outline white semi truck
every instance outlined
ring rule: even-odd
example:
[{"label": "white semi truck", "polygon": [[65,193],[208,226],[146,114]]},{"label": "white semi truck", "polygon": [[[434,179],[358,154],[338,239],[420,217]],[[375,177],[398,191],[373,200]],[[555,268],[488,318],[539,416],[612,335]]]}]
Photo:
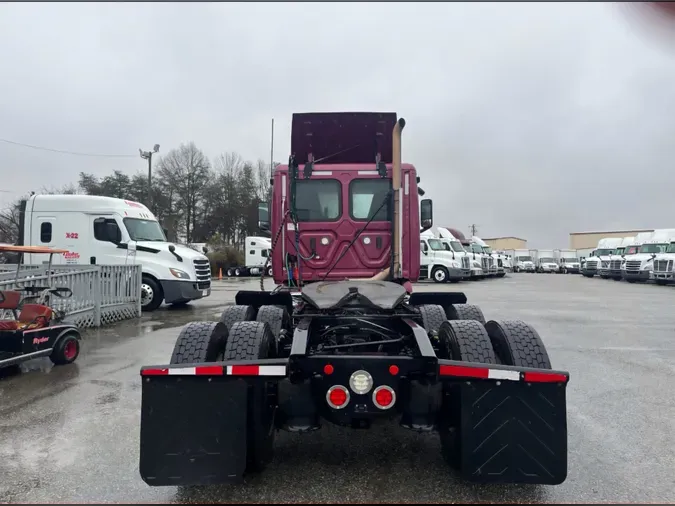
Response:
[{"label": "white semi truck", "polygon": [[554,250],[537,250],[537,263],[536,268],[538,273],[559,273],[559,266],[557,262]]},{"label": "white semi truck", "polygon": [[571,273],[578,274],[580,270],[580,262],[576,250],[568,249],[559,249],[554,251],[554,257],[559,267],[558,273]]},{"label": "white semi truck", "polygon": [[609,278],[616,280],[622,280],[622,267],[626,250],[635,243],[635,239],[634,235],[629,237],[624,237],[621,243],[610,256],[609,269]]},{"label": "white semi truck", "polygon": [[[266,262],[271,253],[271,239],[267,237],[249,236],[245,238],[245,265],[241,266],[232,266],[227,269],[227,277],[237,276],[257,276],[261,275]],[[266,276],[271,277],[272,271],[271,260],[267,267]]]},{"label": "white semi truck", "polygon": [[[69,253],[54,256],[54,264],[126,265],[139,263],[142,267],[141,306],[143,311],[155,311],[163,302],[173,305],[181,305],[193,300],[209,296],[211,292],[211,269],[209,259],[203,254],[189,247],[168,242],[165,232],[153,214],[145,205],[134,201],[100,196],[78,195],[34,195],[21,202],[19,244],[64,249]],[[25,264],[40,264],[49,260],[47,254],[29,254],[24,259]]]},{"label": "white semi truck", "polygon": [[671,284],[675,283],[675,239],[671,239],[671,241],[664,253],[657,254],[654,260],[653,274],[655,283],[662,285]]},{"label": "white semi truck", "polygon": [[420,235],[420,280],[430,279],[437,283],[454,282],[460,282],[464,277],[461,261],[457,256],[454,251],[447,249],[443,241],[435,236],[431,231],[426,231]]},{"label": "white semi truck", "polygon": [[515,249],[513,255],[513,268],[514,272],[527,272],[534,273],[536,269],[535,268],[535,264],[532,256],[530,250],[524,249]]},{"label": "white semi truck", "polygon": [[[444,238],[453,243],[453,247],[456,247],[455,242],[459,242],[469,263],[469,277],[466,279],[475,280],[483,279],[486,274],[483,269],[481,259],[482,258],[471,249],[471,244],[462,233],[460,230],[448,227],[438,227],[439,235]],[[466,265],[462,259],[464,271],[466,269]]]},{"label": "white semi truck", "polygon": [[445,248],[453,253],[453,259],[458,260],[461,264],[463,279],[470,279],[474,274],[478,275],[482,274],[482,269],[480,269],[479,264],[474,264],[472,257],[464,248],[458,238],[454,236],[452,232],[446,228],[442,227],[438,227],[437,230],[438,236],[441,240]]},{"label": "white semi truck", "polygon": [[488,269],[488,275],[492,277],[503,277],[505,273],[503,266],[498,261],[500,257],[494,254],[490,246],[477,236],[472,236],[471,242],[480,246],[483,256],[482,258],[485,258]]},{"label": "white semi truck", "polygon": [[[675,238],[675,229],[660,229],[654,231],[646,238],[640,241],[641,243],[637,253],[626,257],[626,259],[622,273],[622,278],[629,282],[644,282],[653,278],[654,260],[658,253],[665,253],[670,244]],[[636,243],[638,242],[636,235]]]},{"label": "white semi truck", "polygon": [[582,269],[582,274],[586,277],[592,278],[597,274],[606,280],[609,276],[609,268],[610,256],[614,251],[622,242],[622,238],[603,238],[600,239],[596,248],[591,255],[586,261]]}]

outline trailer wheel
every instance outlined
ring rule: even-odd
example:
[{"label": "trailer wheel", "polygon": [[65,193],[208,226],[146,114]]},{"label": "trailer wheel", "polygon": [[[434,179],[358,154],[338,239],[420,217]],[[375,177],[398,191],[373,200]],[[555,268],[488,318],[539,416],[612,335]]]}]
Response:
[{"label": "trailer wheel", "polygon": [[[480,322],[473,320],[456,320],[443,322],[439,332],[439,339],[441,347],[441,354],[438,358],[488,364],[497,364],[497,359],[489,337],[484,326]],[[456,384],[444,392],[444,401],[441,409],[442,415],[439,421],[439,433],[441,445],[441,452],[444,459],[450,466],[456,469],[460,468],[461,450],[461,439],[458,434],[461,413],[459,392]]]},{"label": "trailer wheel", "polygon": [[446,314],[442,306],[438,305],[427,304],[427,305],[416,306],[422,316],[423,326],[427,332],[438,332],[442,323],[447,320]]},{"label": "trailer wheel", "polygon": [[170,362],[173,365],[178,364],[215,362],[223,359],[223,354],[228,337],[227,327],[222,322],[190,322],[183,327],[176,341]]},{"label": "trailer wheel", "polygon": [[[274,337],[274,348],[278,353],[280,336],[282,329],[290,329],[290,317],[287,310],[282,307],[270,305],[260,306],[256,317],[256,321],[266,323],[268,324]],[[276,352],[274,356],[278,356]]]},{"label": "trailer wheel", "polygon": [[[268,389],[265,383],[251,384],[248,409],[247,454],[246,472],[261,472],[272,458],[274,441],[273,418],[275,404],[268,394]],[[273,351],[274,337],[268,324],[264,322],[240,321],[234,324],[230,331],[224,355],[225,360],[236,360],[240,361],[264,359],[269,358]]]},{"label": "trailer wheel", "polygon": [[58,340],[50,356],[50,359],[54,365],[66,365],[74,362],[79,355],[80,349],[80,344],[78,336],[75,332],[69,332]]},{"label": "trailer wheel", "polygon": [[525,322],[518,320],[506,320],[496,321],[492,320],[484,324],[496,353],[501,362],[506,365],[547,369],[552,369],[550,360],[542,340],[534,328]]},{"label": "trailer wheel", "polygon": [[242,275],[242,272],[240,268],[238,266],[234,271],[234,275],[238,277]]},{"label": "trailer wheel", "polygon": [[234,323],[240,321],[253,321],[256,317],[256,312],[254,307],[249,305],[233,305],[225,307],[221,315],[219,321],[226,325],[228,332]]},{"label": "trailer wheel", "polygon": [[272,277],[273,275],[272,267],[270,267],[272,266],[268,267],[267,271],[267,275],[268,277]]},{"label": "trailer wheel", "polygon": [[453,304],[444,309],[448,320],[474,320],[480,322],[481,324],[485,324],[486,320],[479,306],[468,304]]},{"label": "trailer wheel", "polygon": [[232,277],[233,275],[233,270],[232,268],[228,268],[227,271],[227,275],[228,277]]}]

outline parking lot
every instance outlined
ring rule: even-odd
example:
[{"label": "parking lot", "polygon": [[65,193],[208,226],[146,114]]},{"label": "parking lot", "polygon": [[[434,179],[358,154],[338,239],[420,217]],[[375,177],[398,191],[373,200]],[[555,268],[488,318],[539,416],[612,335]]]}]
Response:
[{"label": "parking lot", "polygon": [[512,274],[505,278],[452,285],[417,285],[416,289],[465,290],[470,302],[481,306],[487,319],[522,319],[534,325],[546,343],[554,368],[570,371],[568,393],[569,479],[560,486],[477,486],[460,481],[441,459],[437,435],[411,433],[393,424],[361,432],[325,425],[321,431],[306,435],[278,433],[275,459],[265,472],[241,485],[198,489],[150,488],[141,480],[138,470],[141,365],[167,363],[180,327],[189,320],[217,320],[222,306],[233,302],[235,290],[258,286],[258,280],[216,282],[212,296],[180,310],[161,309],[134,322],[86,333],[82,353],[75,365],[53,368],[48,359],[27,363],[20,372],[5,373],[0,382],[0,502],[374,502],[675,502],[675,288],[637,285],[571,275]]}]

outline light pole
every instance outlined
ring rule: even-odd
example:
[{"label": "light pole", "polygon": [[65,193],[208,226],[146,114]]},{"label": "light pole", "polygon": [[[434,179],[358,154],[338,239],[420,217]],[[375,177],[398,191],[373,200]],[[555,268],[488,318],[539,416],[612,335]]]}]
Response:
[{"label": "light pole", "polygon": [[152,154],[159,152],[160,144],[155,144],[152,151],[143,151],[139,147],[140,157],[148,160],[148,169],[147,202],[148,202],[147,207],[151,210],[152,200],[151,186],[152,170]]}]

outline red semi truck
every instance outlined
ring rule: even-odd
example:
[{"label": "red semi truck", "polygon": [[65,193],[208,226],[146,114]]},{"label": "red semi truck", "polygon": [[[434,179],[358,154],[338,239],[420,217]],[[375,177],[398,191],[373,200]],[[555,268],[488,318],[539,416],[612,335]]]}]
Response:
[{"label": "red semi truck", "polygon": [[239,291],[234,304],[224,309],[219,322],[191,322],[180,331],[169,363],[142,367],[140,475],[150,486],[203,485],[239,481],[247,474],[261,472],[271,459],[276,431],[306,432],[319,429],[324,422],[362,429],[391,418],[407,429],[439,432],[442,456],[468,480],[482,482],[561,484],[567,476],[566,372],[553,370],[542,340],[533,328],[520,320],[486,320],[478,306],[468,304],[465,294],[457,292],[413,292],[410,283],[419,278],[419,231],[432,227],[432,201],[419,199],[415,166],[401,163],[401,135],[405,122],[393,113],[314,113],[293,115],[290,162],[274,171],[269,224],[263,209],[260,225],[271,230],[273,274],[278,287],[271,291]]}]

